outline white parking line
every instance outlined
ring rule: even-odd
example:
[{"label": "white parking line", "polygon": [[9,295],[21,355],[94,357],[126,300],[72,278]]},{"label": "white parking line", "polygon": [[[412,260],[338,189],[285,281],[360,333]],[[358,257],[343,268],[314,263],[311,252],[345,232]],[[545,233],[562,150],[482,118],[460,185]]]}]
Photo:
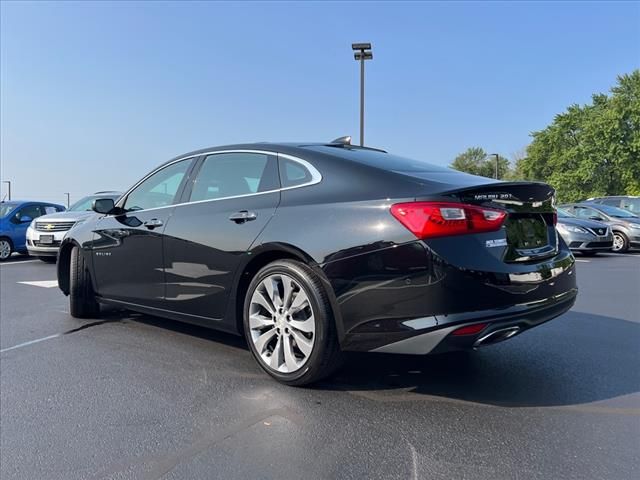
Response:
[{"label": "white parking line", "polygon": [[18,283],[28,285],[45,288],[51,288],[59,286],[57,280],[46,280],[44,281],[26,281],[16,282]]},{"label": "white parking line", "polygon": [[589,263],[591,262],[591,260],[577,259],[575,259],[576,262]]},{"label": "white parking line", "polygon": [[39,260],[25,260],[23,261],[19,260],[17,261],[13,261],[0,263],[0,267],[3,267],[13,265],[19,265],[27,263],[29,263],[42,262]]},{"label": "white parking line", "polygon": [[60,333],[38,339],[26,342],[6,348],[2,349],[0,349],[0,353],[3,353],[12,350],[20,348],[37,343],[51,339],[56,338],[62,335],[64,335]]}]

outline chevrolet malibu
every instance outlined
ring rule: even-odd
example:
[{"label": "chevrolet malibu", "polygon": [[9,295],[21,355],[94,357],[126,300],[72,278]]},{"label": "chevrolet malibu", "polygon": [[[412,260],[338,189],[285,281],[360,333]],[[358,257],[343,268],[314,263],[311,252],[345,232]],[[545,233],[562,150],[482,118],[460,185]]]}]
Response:
[{"label": "chevrolet malibu", "polygon": [[577,295],[573,256],[555,229],[554,189],[543,183],[501,182],[393,155],[380,150],[353,146],[344,138],[326,144],[246,144],[206,149],[179,156],[156,168],[117,200],[101,199],[94,201],[96,215],[69,231],[62,243],[57,270],[60,289],[70,297],[70,315],[82,318],[97,316],[102,303],[243,335],[259,365],[274,378],[289,385],[309,384],[331,374],[339,365],[344,351],[388,352],[420,355],[477,348],[503,341],[568,311]]}]

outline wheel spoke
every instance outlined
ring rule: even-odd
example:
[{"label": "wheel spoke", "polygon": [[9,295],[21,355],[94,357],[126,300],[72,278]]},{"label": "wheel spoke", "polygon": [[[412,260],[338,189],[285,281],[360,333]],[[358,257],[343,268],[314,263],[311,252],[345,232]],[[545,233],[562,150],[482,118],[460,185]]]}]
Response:
[{"label": "wheel spoke", "polygon": [[280,366],[283,362],[283,350],[282,337],[278,337],[276,344],[270,358],[270,365],[273,369],[278,370]]},{"label": "wheel spoke", "polygon": [[272,304],[276,309],[281,306],[281,300],[279,292],[276,285],[274,277],[267,277],[262,283],[264,286],[267,293],[268,297]]},{"label": "wheel spoke", "polygon": [[305,356],[308,357],[312,351],[313,347],[313,340],[308,339],[298,332],[294,330],[291,330],[292,335],[296,341],[296,345]]},{"label": "wheel spoke", "polygon": [[258,290],[256,290],[252,298],[252,303],[260,305],[266,309],[269,313],[274,314],[276,310],[271,300]]},{"label": "wheel spoke", "polygon": [[313,316],[310,316],[309,318],[303,321],[295,320],[292,319],[289,323],[290,327],[305,333],[314,333],[315,328],[314,326],[315,324]]},{"label": "wheel spoke", "polygon": [[250,315],[249,319],[250,329],[258,329],[262,327],[268,326],[273,327],[273,320],[269,317],[256,313],[251,315]]},{"label": "wheel spoke", "polygon": [[254,341],[257,352],[262,355],[268,342],[276,335],[275,327],[264,332],[257,337]]},{"label": "wheel spoke", "polygon": [[294,354],[293,350],[293,346],[291,344],[290,338],[287,334],[284,338],[284,355],[285,363],[289,372],[292,372],[298,369],[297,361]]},{"label": "wheel spoke", "polygon": [[290,304],[293,291],[293,287],[291,278],[286,277],[281,277],[284,292],[283,293],[283,301],[282,305],[286,310]]},{"label": "wheel spoke", "polygon": [[295,297],[289,309],[290,314],[296,313],[303,308],[309,303],[306,295],[303,290],[300,290]]}]

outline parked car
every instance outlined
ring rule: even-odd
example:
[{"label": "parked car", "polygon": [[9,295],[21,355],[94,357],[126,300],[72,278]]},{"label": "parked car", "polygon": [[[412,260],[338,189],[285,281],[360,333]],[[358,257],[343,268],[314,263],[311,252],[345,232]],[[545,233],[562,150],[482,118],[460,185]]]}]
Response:
[{"label": "parked car", "polygon": [[120,196],[122,192],[106,191],[103,192],[97,192],[92,195],[84,197],[69,207],[69,209],[63,212],[45,215],[32,222],[26,232],[26,239],[27,249],[30,255],[36,256],[48,263],[55,263],[60,244],[67,231],[80,222],[84,221],[88,217],[95,214],[92,209],[93,200],[104,198],[108,198],[116,201]]},{"label": "parked car", "polygon": [[502,341],[566,312],[574,303],[577,292],[573,256],[554,228],[553,188],[544,183],[495,181],[368,148],[351,146],[345,138],[323,144],[249,144],[212,148],[189,153],[165,163],[140,180],[115,203],[108,198],[94,201],[94,210],[99,213],[69,231],[62,243],[57,268],[59,287],[70,299],[70,314],[80,318],[94,318],[104,303],[244,335],[257,362],[269,374],[285,384],[305,385],[332,373],[346,350],[422,354],[476,348]]},{"label": "parked car", "polygon": [[625,252],[631,248],[640,248],[640,218],[627,210],[600,204],[590,203],[573,203],[571,204],[560,205],[561,208],[582,219],[586,219],[598,221],[606,223],[610,226],[613,234],[613,245],[612,250],[615,252]]},{"label": "parked car", "polygon": [[556,227],[563,239],[572,251],[577,251],[584,255],[589,256],[595,255],[600,251],[608,251],[612,249],[613,243],[613,235],[611,230],[607,224],[600,222],[579,218],[565,210],[558,208],[557,210],[558,218]]},{"label": "parked car", "polygon": [[629,211],[640,217],[640,196],[609,196],[607,197],[596,197],[588,199],[585,203],[594,203],[606,205],[621,208]]},{"label": "parked car", "polygon": [[33,201],[4,201],[0,203],[0,261],[5,261],[15,252],[26,254],[27,252],[25,237],[27,229],[30,224],[34,219],[46,214],[64,211],[64,206],[52,203]]}]

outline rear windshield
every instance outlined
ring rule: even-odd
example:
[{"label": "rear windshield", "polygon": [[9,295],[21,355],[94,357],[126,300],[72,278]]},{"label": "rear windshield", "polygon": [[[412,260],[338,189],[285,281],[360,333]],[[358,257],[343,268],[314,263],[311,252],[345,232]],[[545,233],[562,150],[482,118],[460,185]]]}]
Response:
[{"label": "rear windshield", "polygon": [[312,146],[308,148],[332,155],[338,155],[347,159],[378,168],[392,171],[402,173],[437,172],[451,172],[452,170],[446,167],[439,166],[422,160],[411,159],[373,150],[355,148],[351,148],[324,146]]}]

